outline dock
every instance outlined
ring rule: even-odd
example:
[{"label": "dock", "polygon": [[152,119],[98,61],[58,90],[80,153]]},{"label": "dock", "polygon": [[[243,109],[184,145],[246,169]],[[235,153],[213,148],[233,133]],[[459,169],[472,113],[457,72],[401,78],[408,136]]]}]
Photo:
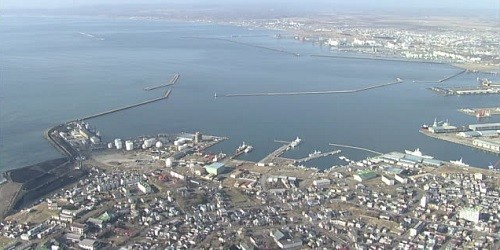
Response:
[{"label": "dock", "polygon": [[387,83],[371,85],[370,86],[357,89],[341,90],[316,91],[291,92],[271,92],[255,93],[233,94],[226,94],[222,97],[234,97],[265,96],[275,96],[298,95],[303,95],[326,94],[342,94],[355,93],[370,90],[372,89],[385,87],[397,84],[403,83],[403,80],[398,77],[396,81]]},{"label": "dock", "polygon": [[447,76],[441,79],[433,81],[428,81],[414,80],[413,83],[442,83],[453,78],[458,76],[466,72],[467,72],[467,70],[463,70],[461,71],[456,73],[449,76]]},{"label": "dock", "polygon": [[86,116],[82,118],[78,119],[79,120],[86,120],[98,117],[117,112],[136,107],[155,102],[166,99],[168,98],[171,92],[171,89],[168,89],[164,94],[162,97],[157,98],[149,100],[134,104],[110,110],[92,115]]},{"label": "dock", "polygon": [[301,163],[306,162],[311,160],[328,156],[338,154],[342,151],[340,150],[335,150],[333,151],[327,152],[313,155],[299,159],[295,160],[296,163]]},{"label": "dock", "polygon": [[180,74],[176,73],[170,80],[168,83],[156,86],[148,87],[144,88],[144,90],[148,91],[157,89],[162,88],[176,84],[180,76]]}]

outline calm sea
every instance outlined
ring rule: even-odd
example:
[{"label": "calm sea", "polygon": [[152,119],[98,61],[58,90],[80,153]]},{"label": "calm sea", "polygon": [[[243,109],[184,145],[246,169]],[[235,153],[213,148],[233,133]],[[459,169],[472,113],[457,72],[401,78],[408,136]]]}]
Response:
[{"label": "calm sea", "polygon": [[[38,17],[2,16],[0,28],[0,169],[6,170],[58,157],[58,153],[42,136],[44,130],[61,122],[159,96],[166,90],[144,91],[144,87],[165,83],[177,71],[181,76],[169,99],[140,107],[90,120],[102,133],[105,141],[142,135],[199,131],[203,133],[230,137],[231,139],[211,149],[214,153],[222,151],[229,154],[244,141],[254,146],[255,150],[242,158],[257,161],[279,146],[274,140],[291,140],[298,136],[304,140],[297,150],[289,152],[286,156],[301,158],[315,150],[328,151],[333,150],[329,143],[355,145],[383,152],[420,148],[423,152],[444,160],[456,160],[463,157],[464,162],[483,168],[498,160],[500,156],[422,136],[418,130],[423,123],[449,119],[450,124],[461,125],[477,122],[475,118],[458,113],[457,108],[468,107],[499,106],[498,96],[463,96],[443,97],[425,89],[437,84],[415,84],[411,80],[436,80],[460,71],[452,66],[421,63],[309,57],[313,54],[331,54],[328,48],[293,40],[273,38],[277,31],[256,30],[224,25],[102,18],[76,17]],[[403,84],[350,94],[295,96],[214,98],[214,94],[261,92],[336,90],[358,88],[374,84],[394,81],[397,76],[407,81]],[[474,85],[477,77],[499,78],[489,75],[469,73],[445,82],[442,86],[457,86]],[[268,50],[217,40],[186,38],[195,37],[230,38],[241,42],[301,53],[300,57]],[[309,165],[327,167],[341,163],[336,156],[313,161]],[[370,154],[361,151],[344,150],[342,154],[352,159],[362,159]],[[486,122],[499,122],[500,118],[496,117]]]}]

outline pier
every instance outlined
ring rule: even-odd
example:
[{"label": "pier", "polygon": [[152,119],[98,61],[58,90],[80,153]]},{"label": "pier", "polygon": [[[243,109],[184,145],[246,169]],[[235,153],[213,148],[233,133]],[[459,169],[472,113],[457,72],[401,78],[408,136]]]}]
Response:
[{"label": "pier", "polygon": [[458,76],[466,72],[467,72],[467,70],[463,70],[459,72],[449,76],[447,76],[441,79],[433,81],[426,81],[414,80],[413,83],[442,83],[453,78]]},{"label": "pier", "polygon": [[339,144],[329,143],[330,146],[340,147],[347,148],[355,149],[364,151],[380,155],[383,155],[381,154],[383,153],[379,152],[365,148],[359,147],[354,146],[346,145]]},{"label": "pier", "polygon": [[[328,156],[338,154],[342,151],[340,150],[336,150],[334,151],[333,151],[322,153],[317,154],[306,157],[300,159],[294,160],[295,162],[300,163],[306,162],[311,160]],[[294,159],[289,159],[292,160]]]},{"label": "pier", "polygon": [[387,83],[381,84],[372,85],[367,87],[357,89],[345,90],[340,90],[318,91],[314,91],[292,92],[281,92],[255,93],[233,94],[226,94],[222,96],[224,97],[233,97],[256,96],[274,96],[297,95],[302,95],[325,94],[340,94],[355,93],[369,90],[377,88],[380,88],[397,84],[404,82],[399,78],[398,77],[396,81]]},{"label": "pier", "polygon": [[236,44],[252,47],[262,49],[268,50],[276,52],[283,53],[298,57],[301,55],[298,53],[292,52],[281,49],[273,48],[260,45],[253,44],[242,42],[237,41],[229,39],[224,38],[220,38],[200,37],[182,37],[185,38],[198,39],[215,40],[227,42],[230,42]]},{"label": "pier", "polygon": [[180,74],[176,73],[170,80],[168,83],[156,86],[148,87],[144,88],[144,90],[148,91],[157,89],[173,85],[177,82],[180,76]]},{"label": "pier", "polygon": [[98,117],[117,112],[136,107],[155,102],[168,98],[171,92],[171,89],[170,89],[165,92],[165,94],[161,97],[149,100],[134,104],[118,108],[99,113],[92,115],[87,116],[79,119],[77,120],[86,120]]},{"label": "pier", "polygon": [[[270,154],[265,157],[261,160],[260,159],[259,163],[267,163],[271,162],[275,159],[280,157],[284,152],[291,148],[292,148],[292,142],[283,141],[275,140],[275,142],[279,143],[283,143],[285,144],[281,146]],[[289,160],[293,162],[293,160],[284,158],[280,158],[280,159]]]}]

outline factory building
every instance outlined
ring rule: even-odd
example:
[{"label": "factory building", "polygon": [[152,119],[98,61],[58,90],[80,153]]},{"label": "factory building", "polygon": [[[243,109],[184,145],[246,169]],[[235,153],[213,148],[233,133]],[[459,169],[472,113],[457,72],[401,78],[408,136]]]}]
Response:
[{"label": "factory building", "polygon": [[441,126],[433,126],[428,128],[429,132],[434,133],[452,133],[461,132],[465,130],[465,128],[448,125],[445,125]]},{"label": "factory building", "polygon": [[218,162],[205,166],[206,171],[210,174],[217,175],[218,175],[224,172],[225,170],[225,165],[223,163],[219,163]]},{"label": "factory building", "polygon": [[330,186],[331,182],[329,179],[321,179],[317,180],[314,180],[313,183],[314,186],[319,189],[322,189],[327,187]]}]

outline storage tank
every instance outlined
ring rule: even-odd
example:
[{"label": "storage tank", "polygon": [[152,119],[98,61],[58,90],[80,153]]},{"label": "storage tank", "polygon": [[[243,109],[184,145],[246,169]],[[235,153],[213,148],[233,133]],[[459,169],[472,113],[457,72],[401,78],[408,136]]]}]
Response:
[{"label": "storage tank", "polygon": [[156,142],[156,146],[155,144],[156,148],[161,148],[163,145],[164,144],[160,141]]},{"label": "storage tank", "polygon": [[156,141],[154,138],[150,138],[152,139],[148,139],[144,141],[144,144],[146,148],[149,148],[153,146]]},{"label": "storage tank", "polygon": [[123,143],[122,145],[122,140],[118,138],[114,140],[115,146],[117,149],[122,149]]},{"label": "storage tank", "polygon": [[128,140],[125,142],[126,150],[129,151],[130,151],[134,149],[134,146],[133,141]]},{"label": "storage tank", "polygon": [[113,147],[113,143],[108,143],[108,149],[112,149]]}]

